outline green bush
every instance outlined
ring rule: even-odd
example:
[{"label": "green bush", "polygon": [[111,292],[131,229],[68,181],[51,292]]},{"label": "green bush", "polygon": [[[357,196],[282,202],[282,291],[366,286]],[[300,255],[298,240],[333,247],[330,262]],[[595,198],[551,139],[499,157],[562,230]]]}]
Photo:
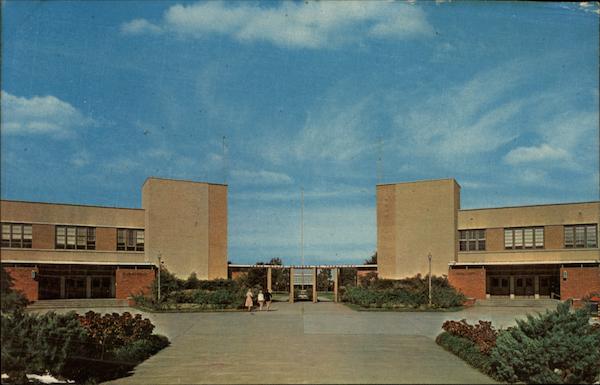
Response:
[{"label": "green bush", "polygon": [[466,338],[453,335],[447,332],[443,332],[436,338],[436,342],[447,350],[453,353],[465,361],[470,365],[476,368],[482,372],[493,377],[494,376],[489,357],[480,351],[480,348],[472,341]]},{"label": "green bush", "polygon": [[139,313],[133,316],[127,311],[121,314],[115,313],[102,315],[89,310],[84,316],[78,316],[79,321],[87,333],[90,344],[94,349],[89,351],[88,355],[97,356],[104,359],[104,353],[137,341],[147,339],[151,336],[154,326],[148,319],[143,319]]},{"label": "green bush", "polygon": [[108,314],[104,316],[91,312],[82,317],[72,312],[62,315],[51,312],[41,315],[37,315],[19,312],[1,315],[1,364],[3,372],[7,373],[13,383],[27,383],[26,374],[43,374],[47,372],[57,377],[67,378],[81,383],[89,381],[103,381],[123,376],[137,364],[164,347],[169,343],[166,337],[151,335],[153,325],[147,320],[142,320],[139,315],[133,316],[127,313],[122,315]]},{"label": "green bush", "polygon": [[170,344],[167,337],[160,335],[154,335],[154,334],[145,339],[135,341],[116,349],[111,352],[111,356],[112,360],[120,362],[124,364],[137,364],[145,360]]},{"label": "green bush", "polygon": [[[381,307],[385,308],[404,307],[410,307],[417,308],[428,304],[428,280],[418,275],[414,277],[400,280],[394,280],[372,279],[365,282],[369,282],[366,287],[346,287],[341,299],[345,301],[365,307]],[[465,296],[458,292],[450,285],[445,277],[432,277],[432,308],[447,308],[460,306],[465,300]]]},{"label": "green bush", "polygon": [[46,372],[60,376],[63,372],[68,358],[83,354],[87,346],[87,334],[74,312],[62,315],[51,312],[41,315],[36,315],[19,312],[15,312],[11,314],[2,314],[1,321],[1,365],[4,371],[15,381],[22,381],[26,373],[35,374],[42,374]]},{"label": "green bush", "polygon": [[232,291],[221,289],[215,291],[197,290],[194,294],[194,301],[192,302],[202,305],[217,305],[225,308],[233,306],[236,307],[242,304],[244,297],[239,291],[232,292]]},{"label": "green bush", "polygon": [[571,312],[567,303],[558,304],[556,311],[551,311],[535,316],[529,315],[526,320],[517,320],[517,326],[501,332],[496,341],[496,347],[492,351],[490,356],[493,368],[501,380],[509,382],[548,383],[592,383],[596,381],[600,371],[600,330],[592,327],[589,322],[589,317],[586,311],[582,309]]},{"label": "green bush", "polygon": [[13,280],[9,273],[1,266],[0,273],[0,308],[2,313],[23,310],[27,306],[29,302],[25,296],[19,291],[15,291],[13,288]]}]

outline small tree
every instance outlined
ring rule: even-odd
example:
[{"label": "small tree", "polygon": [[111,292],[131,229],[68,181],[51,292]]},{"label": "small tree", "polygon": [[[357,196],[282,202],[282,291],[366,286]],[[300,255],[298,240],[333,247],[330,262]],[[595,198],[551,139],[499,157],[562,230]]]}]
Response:
[{"label": "small tree", "polygon": [[357,275],[357,271],[356,268],[341,268],[339,269],[340,273],[340,277],[339,280],[340,286],[346,287],[355,286],[356,286]]},{"label": "small tree", "polygon": [[375,252],[372,256],[364,261],[365,264],[377,264],[377,252]]},{"label": "small tree", "polygon": [[600,371],[600,330],[589,325],[589,316],[584,309],[570,312],[568,303],[560,303],[555,311],[551,311],[535,316],[528,315],[527,320],[517,320],[517,326],[501,332],[496,341],[496,347],[492,351],[490,356],[493,368],[501,380],[509,382],[542,383],[592,383],[596,381]]},{"label": "small tree", "polygon": [[317,276],[317,290],[327,291],[331,290],[332,283],[331,278],[331,270],[329,269],[324,269],[320,270]]}]

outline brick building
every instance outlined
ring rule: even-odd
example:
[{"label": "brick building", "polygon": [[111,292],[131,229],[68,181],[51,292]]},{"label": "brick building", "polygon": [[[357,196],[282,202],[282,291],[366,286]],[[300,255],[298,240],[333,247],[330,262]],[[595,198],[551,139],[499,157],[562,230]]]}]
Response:
[{"label": "brick building", "polygon": [[460,210],[460,187],[454,179],[446,179],[381,185],[377,185],[377,227],[378,271],[380,277],[397,279],[418,274],[427,274],[430,253],[432,273],[436,275],[448,274],[449,282],[470,297],[480,299],[495,296],[538,298],[579,299],[592,292],[600,292],[600,250],[598,246],[598,226],[600,215],[600,202],[588,202]]},{"label": "brick building", "polygon": [[13,279],[15,288],[24,292],[29,300],[69,298],[111,298],[124,299],[133,294],[147,292],[154,279],[159,255],[170,271],[183,278],[195,271],[199,279],[227,278],[227,186],[223,185],[152,178],[148,178],[142,188],[142,208],[138,209],[28,202],[5,200],[0,201],[0,218],[2,223],[1,264]]}]

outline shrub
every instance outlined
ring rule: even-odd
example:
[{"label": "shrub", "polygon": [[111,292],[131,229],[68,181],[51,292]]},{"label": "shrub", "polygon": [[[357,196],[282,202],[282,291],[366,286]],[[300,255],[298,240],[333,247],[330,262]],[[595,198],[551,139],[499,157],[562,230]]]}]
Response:
[{"label": "shrub", "polygon": [[139,340],[148,339],[152,334],[154,326],[148,319],[143,319],[139,313],[133,316],[128,312],[121,314],[115,313],[102,315],[89,310],[84,316],[78,316],[81,325],[87,332],[90,341],[95,351],[88,352],[93,355],[98,354],[101,359],[106,351],[110,351],[128,344]]},{"label": "shrub", "polygon": [[21,311],[27,306],[29,302],[25,296],[19,291],[15,291],[13,288],[13,280],[9,273],[1,266],[0,273],[0,306],[1,312]]},{"label": "shrub", "polygon": [[[384,307],[388,308],[399,307],[420,307],[428,304],[428,280],[418,275],[416,277],[399,280],[376,279],[368,280],[366,287],[346,287],[342,297],[344,301],[356,304],[365,307],[370,307],[374,304],[378,307]],[[466,298],[449,285],[446,277],[432,277],[432,308],[446,308],[460,306]]]},{"label": "shrub", "polygon": [[126,364],[137,364],[145,360],[170,344],[167,337],[160,335],[152,335],[145,339],[134,341],[131,343],[118,348],[111,352],[111,358],[116,361]]},{"label": "shrub", "polygon": [[496,341],[496,346],[492,351],[490,355],[492,367],[502,381],[513,382],[542,383],[594,383],[600,373],[600,330],[594,328],[589,324],[588,313],[584,310],[570,312],[568,304],[564,303],[558,305],[556,311],[548,311],[537,316],[528,316],[526,320],[517,320],[517,326],[500,333]]},{"label": "shrub", "polygon": [[464,337],[453,335],[448,332],[443,332],[436,338],[436,342],[443,347],[458,356],[472,366],[478,369],[487,375],[494,376],[491,366],[489,357],[481,352],[480,348],[472,341]]},{"label": "shrub", "polygon": [[444,322],[442,329],[452,335],[465,338],[473,342],[479,349],[481,353],[488,355],[493,347],[495,346],[498,333],[492,326],[490,321],[481,321],[481,319],[477,325],[469,325],[464,319],[460,321],[448,321]]},{"label": "shrub", "polygon": [[52,312],[41,315],[34,315],[21,312],[16,312],[9,315],[2,315],[1,320],[1,365],[4,371],[15,381],[24,381],[26,373],[42,374],[48,372],[54,375],[61,375],[69,357],[81,355],[85,349],[87,340],[86,330],[80,325],[77,315],[73,312],[63,315]]}]

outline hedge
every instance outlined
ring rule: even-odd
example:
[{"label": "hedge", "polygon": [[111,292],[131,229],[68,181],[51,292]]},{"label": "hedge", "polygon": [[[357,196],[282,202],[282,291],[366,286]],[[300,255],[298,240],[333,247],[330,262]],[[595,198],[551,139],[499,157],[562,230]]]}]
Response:
[{"label": "hedge", "polygon": [[[415,308],[427,306],[429,301],[428,290],[428,282],[427,278],[418,275],[414,277],[400,280],[391,280],[375,279],[368,281],[367,287],[346,287],[343,293],[341,300],[364,307],[389,308]],[[448,308],[461,306],[466,299],[463,294],[459,293],[450,285],[445,277],[432,277],[432,308]]]},{"label": "hedge", "polygon": [[485,374],[491,377],[495,377],[494,373],[491,367],[490,357],[481,352],[480,348],[472,341],[466,338],[453,335],[447,332],[443,332],[436,338],[436,342],[447,350],[453,353],[473,367]]}]

